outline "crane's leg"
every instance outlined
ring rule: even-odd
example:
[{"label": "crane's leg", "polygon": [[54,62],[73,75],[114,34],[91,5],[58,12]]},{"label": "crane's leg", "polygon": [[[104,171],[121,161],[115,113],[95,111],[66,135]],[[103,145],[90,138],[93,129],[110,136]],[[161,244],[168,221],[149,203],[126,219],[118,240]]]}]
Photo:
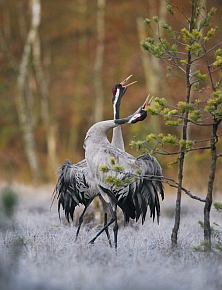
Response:
[{"label": "crane's leg", "polygon": [[[79,220],[78,227],[76,232],[75,243],[77,240],[78,236],[81,226],[83,222],[83,218],[86,211],[88,207],[88,205],[86,206],[85,207],[80,217],[79,216]],[[105,230],[109,243],[110,247],[112,247],[112,245],[109,232],[108,229],[108,227],[106,227]],[[104,216],[104,227],[106,226],[107,222],[107,214],[105,211]]]},{"label": "crane's leg", "polygon": [[[103,208],[104,216],[104,228],[107,223],[107,211],[109,210],[109,206],[107,202],[104,199],[100,193],[99,198],[100,200]],[[110,247],[112,247],[112,245],[109,232],[108,227],[106,227],[105,230],[109,243]]]},{"label": "crane's leg", "polygon": [[[108,227],[106,227],[105,230],[109,243],[110,247],[112,247],[112,245],[109,232],[108,229]],[[104,216],[104,228],[106,226],[107,222],[107,214],[105,211]]]},{"label": "crane's leg", "polygon": [[111,216],[112,216],[110,221],[103,227],[95,237],[91,240],[90,241],[90,242],[88,243],[93,244],[95,240],[99,237],[101,233],[107,229],[116,219],[116,215],[112,208],[111,203],[107,204],[109,205],[110,213],[111,211]]},{"label": "crane's leg", "polygon": [[78,227],[76,232],[75,243],[76,241],[77,240],[81,225],[82,225],[83,219],[85,213],[87,208],[89,207],[87,206],[85,206],[85,207],[80,217],[79,216],[79,220]]},{"label": "crane's leg", "polygon": [[113,228],[114,236],[114,243],[116,249],[117,247],[117,239],[118,229],[118,225],[117,220],[116,211],[114,211],[115,219],[115,223]]}]

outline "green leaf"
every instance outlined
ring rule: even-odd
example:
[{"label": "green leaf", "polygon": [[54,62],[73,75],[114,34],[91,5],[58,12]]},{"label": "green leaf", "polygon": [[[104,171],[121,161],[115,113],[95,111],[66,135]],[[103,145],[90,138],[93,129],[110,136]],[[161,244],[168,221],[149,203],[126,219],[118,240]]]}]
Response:
[{"label": "green leaf", "polygon": [[145,23],[149,25],[151,21],[149,18],[146,18],[144,21]]},{"label": "green leaf", "polygon": [[188,150],[192,149],[193,143],[193,141],[185,140],[184,141],[183,139],[179,141],[180,146],[182,150]]},{"label": "green leaf", "polygon": [[191,112],[190,111],[188,118],[193,121],[196,122],[198,122],[199,121],[201,117],[201,113],[200,110],[195,110]]},{"label": "green leaf", "polygon": [[222,54],[222,49],[220,48],[216,50],[214,56],[215,54],[215,60],[217,56],[221,56]]},{"label": "green leaf", "polygon": [[209,13],[209,14],[211,17],[216,13],[217,9],[216,7],[212,7]]},{"label": "green leaf", "polygon": [[179,61],[182,63],[180,64],[184,65],[188,65],[188,62],[184,59],[183,59]]},{"label": "green leaf", "polygon": [[217,108],[219,109],[216,109],[214,113],[216,118],[218,119],[222,119],[222,108]]},{"label": "green leaf", "polygon": [[135,182],[139,180],[140,179],[136,176],[134,176],[133,179]]},{"label": "green leaf", "polygon": [[200,56],[203,50],[202,46],[198,43],[196,41],[195,43],[191,45],[187,45],[186,48],[186,50],[194,52],[196,55],[196,56]]},{"label": "green leaf", "polygon": [[222,212],[222,203],[220,202],[214,202],[213,205],[216,211],[218,212]]},{"label": "green leaf", "polygon": [[161,27],[164,29],[166,29],[170,38],[175,39],[176,39],[176,36],[173,30],[172,31],[172,27],[165,23],[161,23]]},{"label": "green leaf", "polygon": [[149,141],[147,142],[152,141],[156,139],[156,135],[152,133],[146,136],[146,141]]},{"label": "green leaf", "polygon": [[174,10],[172,6],[173,5],[167,5],[167,11],[172,15],[174,15]]},{"label": "green leaf", "polygon": [[216,29],[215,28],[211,28],[207,33],[207,37],[209,38],[213,36],[214,36],[214,35],[216,31]]},{"label": "green leaf", "polygon": [[168,114],[170,110],[169,108],[165,108],[161,110],[161,114],[169,116],[168,115]]},{"label": "green leaf", "polygon": [[219,224],[215,222],[213,222],[214,225],[219,226]]},{"label": "green leaf", "polygon": [[115,180],[115,177],[114,177],[110,175],[109,177],[108,175],[105,179],[106,182],[109,183],[114,184]]},{"label": "green leaf", "polygon": [[174,109],[170,111],[167,113],[170,115],[178,115],[178,110]]},{"label": "green leaf", "polygon": [[168,167],[172,167],[178,164],[179,160],[179,158],[174,158],[174,161],[170,162],[166,165],[168,165]]},{"label": "green leaf", "polygon": [[115,165],[115,158],[114,157],[110,157],[110,161],[111,165]]},{"label": "green leaf", "polygon": [[192,34],[185,28],[184,28],[182,29],[181,30],[182,34],[183,32],[183,39],[185,43],[189,43],[193,38]]},{"label": "green leaf", "polygon": [[163,107],[166,106],[167,102],[165,98],[155,98],[154,101],[159,104],[159,105]]},{"label": "green leaf", "polygon": [[108,166],[106,165],[101,165],[100,167],[99,165],[99,170],[104,173],[108,172],[110,170]]},{"label": "green leaf", "polygon": [[171,66],[167,66],[167,70],[171,72],[172,71],[172,67]]},{"label": "green leaf", "polygon": [[207,80],[208,76],[207,74],[203,74],[199,71],[201,70],[198,70],[194,72],[193,75],[200,79],[200,80],[205,81]]},{"label": "green leaf", "polygon": [[202,29],[202,28],[210,25],[210,21],[212,17],[216,12],[217,9],[214,7],[212,7],[209,13],[207,13],[206,17],[203,18],[200,23],[200,29]]},{"label": "green leaf", "polygon": [[201,228],[203,229],[204,227],[204,222],[200,220],[198,222]]},{"label": "green leaf", "polygon": [[147,112],[152,115],[158,115],[159,113],[160,112],[156,109],[149,106],[147,106],[146,109]]},{"label": "green leaf", "polygon": [[193,105],[185,102],[179,101],[181,102],[177,102],[179,103],[177,104],[180,109],[182,113],[189,112],[194,110]]},{"label": "green leaf", "polygon": [[216,61],[212,64],[216,67],[222,68],[222,57],[218,55],[216,57]]},{"label": "green leaf", "polygon": [[181,125],[182,119],[178,118],[180,119],[178,119],[175,121],[170,120],[166,120],[166,122],[165,122],[167,126],[174,126],[175,127],[179,125],[180,123]]},{"label": "green leaf", "polygon": [[202,35],[197,29],[193,29],[191,35],[192,35],[192,39],[195,40],[199,40],[202,36]]},{"label": "green leaf", "polygon": [[157,17],[159,16],[153,16],[153,20],[157,23],[159,18]]},{"label": "green leaf", "polygon": [[178,143],[178,139],[175,135],[169,134],[168,134],[162,138],[162,142],[165,144],[174,145],[178,145],[179,141]]},{"label": "green leaf", "polygon": [[124,171],[124,167],[118,164],[116,164],[113,166],[113,170],[117,172],[123,172]]},{"label": "green leaf", "polygon": [[161,23],[161,27],[164,29],[168,29],[167,30],[171,27],[169,25],[165,23]]},{"label": "green leaf", "polygon": [[175,44],[174,43],[171,47],[171,51],[173,56],[176,57],[178,54],[177,45]]},{"label": "green leaf", "polygon": [[199,82],[195,82],[193,86],[195,91],[198,91],[199,89]]}]

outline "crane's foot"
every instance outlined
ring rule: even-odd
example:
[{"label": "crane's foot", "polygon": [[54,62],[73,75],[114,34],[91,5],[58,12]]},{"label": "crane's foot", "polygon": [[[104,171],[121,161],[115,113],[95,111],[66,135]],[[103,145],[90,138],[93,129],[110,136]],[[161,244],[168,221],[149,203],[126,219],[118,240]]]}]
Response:
[{"label": "crane's foot", "polygon": [[91,239],[93,240],[90,240],[88,244],[94,245],[94,243],[95,239]]}]

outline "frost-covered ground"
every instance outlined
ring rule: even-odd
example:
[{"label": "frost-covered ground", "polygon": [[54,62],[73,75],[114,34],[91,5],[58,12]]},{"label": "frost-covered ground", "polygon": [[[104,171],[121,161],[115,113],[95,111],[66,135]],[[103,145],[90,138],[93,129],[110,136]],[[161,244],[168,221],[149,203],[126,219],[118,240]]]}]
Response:
[{"label": "frost-covered ground", "polygon": [[[222,289],[222,256],[215,253],[205,254],[207,253],[193,251],[193,247],[198,245],[203,238],[203,233],[197,221],[203,218],[202,212],[203,204],[186,198],[183,199],[181,225],[179,235],[179,243],[177,249],[171,249],[170,237],[173,224],[174,198],[167,196],[162,205],[162,214],[159,226],[148,218],[143,226],[138,224],[119,229],[118,240],[118,250],[109,247],[105,234],[99,237],[93,246],[87,243],[97,232],[99,227],[93,226],[83,226],[80,232],[79,240],[75,243],[74,239],[76,227],[59,221],[55,203],[50,211],[52,187],[36,188],[16,186],[16,190],[21,196],[20,204],[16,213],[16,220],[15,225],[0,236],[0,290],[7,290],[41,290],[102,289],[112,290],[159,289],[169,290],[198,289]],[[212,221],[222,224],[221,216],[212,211]],[[110,232],[112,236],[112,226]]]}]

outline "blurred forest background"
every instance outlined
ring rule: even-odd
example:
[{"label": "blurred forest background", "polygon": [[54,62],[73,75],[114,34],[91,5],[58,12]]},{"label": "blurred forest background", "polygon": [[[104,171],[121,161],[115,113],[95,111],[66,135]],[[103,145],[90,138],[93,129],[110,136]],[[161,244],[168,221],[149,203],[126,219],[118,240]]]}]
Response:
[{"label": "blurred forest background", "polygon": [[[186,92],[184,90],[184,81],[176,78],[166,78],[167,70],[165,65],[141,49],[140,41],[152,35],[144,21],[146,17],[159,16],[160,21],[168,23],[173,27],[175,20],[167,13],[165,1],[139,0],[135,1],[125,0],[66,0],[62,1],[46,0],[0,0],[0,108],[1,112],[0,125],[0,180],[27,183],[32,181],[41,182],[55,182],[57,167],[67,158],[76,163],[84,158],[83,141],[88,128],[94,123],[100,120],[113,118],[111,101],[113,85],[120,82],[132,73],[132,81],[137,80],[136,84],[129,88],[122,101],[121,116],[127,116],[132,113],[141,105],[148,93],[154,96],[166,98],[169,103],[176,104]],[[151,132],[158,132],[178,134],[179,129],[165,126],[159,117],[149,117],[145,121],[132,126],[124,126],[123,131],[126,150],[135,156],[142,153],[137,152],[128,145],[135,136],[142,140]],[[185,179],[200,189],[208,185],[203,183],[209,172],[209,151],[191,154],[187,158],[185,166]],[[215,25],[222,29],[222,0],[210,0],[208,6],[217,8],[217,12],[213,19]],[[176,173],[174,169],[166,167],[171,157],[156,156],[163,167],[164,176],[174,177]],[[222,173],[222,164],[218,159],[216,189],[220,188],[219,178]],[[190,1],[180,1],[185,13],[189,16]],[[204,138],[204,134],[194,130],[190,132],[191,138]],[[196,178],[195,172],[203,171],[201,177]]]}]

